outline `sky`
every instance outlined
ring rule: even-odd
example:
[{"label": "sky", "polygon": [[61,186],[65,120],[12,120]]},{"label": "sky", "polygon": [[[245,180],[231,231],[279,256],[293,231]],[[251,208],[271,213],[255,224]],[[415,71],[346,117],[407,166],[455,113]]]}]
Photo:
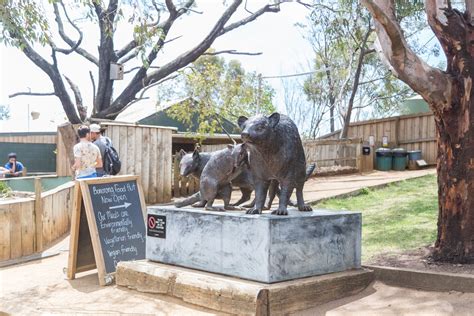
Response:
[{"label": "sky", "polygon": [[[303,37],[301,30],[294,24],[298,22],[304,22],[309,10],[299,3],[282,3],[280,13],[266,13],[254,22],[219,37],[212,46],[217,50],[234,49],[245,52],[262,52],[260,56],[220,55],[228,59],[238,59],[247,71],[256,71],[266,77],[306,72],[311,70],[308,65],[312,57],[312,48]],[[17,49],[0,46],[0,104],[10,106],[11,120],[0,121],[0,132],[41,131],[53,131],[57,125],[65,121],[65,115],[57,97],[40,97],[24,96],[9,98],[10,94],[21,91],[46,92],[53,91],[49,78]],[[186,51],[198,43],[208,32],[220,16],[224,9],[220,0],[197,1],[197,9],[204,14],[192,14],[177,21],[168,38],[181,37],[165,46],[163,52],[159,57],[159,65],[171,60],[176,56]],[[85,105],[90,105],[92,101],[92,93],[89,71],[97,69],[94,65],[80,57],[67,58],[59,56],[61,71],[80,86]],[[92,52],[96,52],[97,40],[97,32],[94,26],[83,30],[85,37],[83,46]],[[275,103],[279,111],[284,112],[281,82],[279,79],[267,79],[276,90]],[[116,30],[116,49],[130,40],[131,28],[127,26]],[[247,0],[247,10],[254,11],[269,1],[259,0]],[[247,15],[242,4],[237,14],[230,23]],[[116,92],[127,80],[127,74],[122,82],[116,82]],[[30,114],[32,111],[40,113],[39,118],[33,121]],[[41,50],[48,56],[48,50]],[[125,64],[126,69],[133,65]],[[44,0],[46,8],[48,2]]]}]

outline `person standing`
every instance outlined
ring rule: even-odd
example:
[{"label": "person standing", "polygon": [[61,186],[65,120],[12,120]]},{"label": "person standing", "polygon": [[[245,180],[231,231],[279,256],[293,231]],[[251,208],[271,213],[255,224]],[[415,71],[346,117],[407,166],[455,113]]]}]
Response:
[{"label": "person standing", "polygon": [[102,168],[102,160],[99,148],[90,141],[91,139],[90,130],[88,126],[83,125],[79,127],[78,132],[80,142],[74,146],[73,150],[75,161],[72,167],[76,175],[76,179],[91,178],[97,177],[97,173],[96,168]]},{"label": "person standing", "polygon": [[[99,148],[102,161],[103,163],[105,159],[105,153],[107,146],[111,147],[112,145],[111,139],[107,137],[102,135],[101,126],[98,124],[91,124],[90,127],[91,141]],[[101,167],[96,169],[98,177],[101,177],[108,173],[104,171],[103,166]]]},{"label": "person standing", "polygon": [[9,161],[4,165],[5,169],[7,169],[4,175],[8,178],[9,177],[17,177],[21,176],[24,169],[24,167],[22,163],[18,161],[17,162],[17,157],[16,153],[10,153],[8,156]]}]

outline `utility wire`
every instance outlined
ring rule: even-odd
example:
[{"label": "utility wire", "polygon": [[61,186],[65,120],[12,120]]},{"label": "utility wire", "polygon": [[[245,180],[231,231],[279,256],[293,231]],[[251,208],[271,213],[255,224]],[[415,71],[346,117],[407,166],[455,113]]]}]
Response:
[{"label": "utility wire", "polygon": [[326,71],[328,69],[326,68],[323,69],[319,69],[314,71],[302,73],[290,74],[286,75],[270,76],[262,76],[262,79],[275,79],[293,77],[309,75],[317,73]]}]

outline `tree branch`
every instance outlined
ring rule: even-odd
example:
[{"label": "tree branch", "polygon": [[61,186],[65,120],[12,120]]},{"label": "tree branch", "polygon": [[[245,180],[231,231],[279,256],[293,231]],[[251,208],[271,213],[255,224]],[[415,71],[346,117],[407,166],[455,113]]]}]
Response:
[{"label": "tree branch", "polygon": [[7,97],[12,98],[19,96],[23,96],[25,95],[32,96],[54,96],[55,94],[54,92],[44,93],[37,92],[33,92],[29,91],[31,92],[19,92],[12,94]]},{"label": "tree branch", "polygon": [[201,55],[211,55],[211,56],[215,55],[224,54],[243,55],[248,55],[253,56],[262,55],[262,52],[254,52],[256,53],[248,52],[240,52],[236,50],[222,50],[224,51],[206,52]]},{"label": "tree branch", "polygon": [[[234,0],[225,11],[205,38],[196,46],[158,69],[147,74],[145,70],[148,70],[144,67],[138,71],[134,78],[113,103],[111,107],[97,114],[98,117],[112,117],[121,111],[130,101],[134,99],[136,94],[144,88],[151,84],[156,82],[166,77],[172,73],[182,68],[196,60],[200,56],[206,52],[215,40],[218,37],[229,31],[246,24],[254,20],[259,16],[266,12],[278,12],[277,5],[267,5],[248,18],[242,20],[225,27],[226,24],[241,4],[243,0]],[[150,55],[149,60],[154,55]],[[194,2],[190,1],[187,4]]]},{"label": "tree branch", "polygon": [[280,2],[275,4],[270,4],[266,5],[249,16],[241,20],[231,24],[229,26],[225,27],[220,31],[219,36],[220,36],[232,30],[249,23],[255,20],[260,16],[267,12],[278,12],[280,11],[279,6]]},{"label": "tree branch", "polygon": [[95,81],[93,76],[92,71],[89,71],[89,73],[92,85],[92,91],[93,109],[93,114],[95,113],[96,107],[96,102],[95,98],[96,94],[96,86]]},{"label": "tree branch", "polygon": [[[167,20],[157,25],[152,24],[146,25],[150,28],[165,29],[170,22],[172,22],[171,24],[177,19],[189,10],[189,9],[193,4],[195,0],[188,0],[182,8],[178,9],[174,6],[173,2],[169,0],[166,1],[167,8],[169,11],[170,15]],[[132,49],[137,48],[138,42],[134,39],[125,45],[123,48],[116,52],[117,60],[128,54]],[[130,58],[133,58],[138,54],[134,52],[134,56]],[[163,40],[163,45],[167,43]],[[130,59],[128,59],[122,62],[128,61]]]},{"label": "tree branch", "polygon": [[408,46],[395,16],[394,9],[394,0],[362,0],[362,4],[370,11],[375,20],[376,31],[385,57],[395,71],[395,75],[409,85],[411,88],[424,97],[424,99],[438,111],[450,105],[452,89],[451,79],[440,70],[429,66],[414,53]]},{"label": "tree branch", "polygon": [[145,92],[151,88],[155,86],[159,85],[167,81],[177,78],[179,75],[180,74],[176,75],[165,78],[164,79],[154,83],[147,86],[143,89],[142,90],[139,97],[133,100],[124,108],[117,112],[108,114],[107,118],[108,117],[113,117],[117,116],[120,112],[124,110],[133,104],[141,100],[147,99],[147,97],[144,97]]},{"label": "tree branch", "polygon": [[[65,87],[60,74],[55,64],[53,65],[49,63],[31,47],[27,41],[19,34],[10,32],[10,37],[20,41],[23,48],[22,51],[28,59],[29,59],[37,66],[45,72],[53,83],[54,93],[60,100],[64,110],[70,122],[74,124],[80,123],[81,121],[76,112],[75,108]],[[55,55],[53,50],[53,60]]]},{"label": "tree branch", "polygon": [[[133,40],[128,43],[121,49],[116,52],[116,55],[118,59],[122,58],[124,56],[129,53],[132,49],[136,48],[138,44],[136,41],[137,40]],[[122,63],[124,62],[123,60]]]},{"label": "tree branch", "polygon": [[79,34],[80,37],[78,41],[76,42],[69,37],[64,31],[64,27],[58,7],[57,2],[53,2],[53,7],[56,21],[58,26],[58,31],[62,39],[71,47],[71,51],[73,51],[77,53],[94,64],[98,65],[99,63],[98,59],[94,56],[85,50],[79,47],[82,41],[83,35],[82,31],[72,22],[67,13],[67,11],[62,1],[60,1],[66,17],[69,22]]},{"label": "tree branch", "polygon": [[[124,71],[124,75],[132,72],[136,70],[138,70],[142,68],[141,66],[136,66],[138,67],[134,67],[126,71]],[[150,66],[149,69],[158,69],[161,67],[157,66]]]},{"label": "tree branch", "polygon": [[78,86],[72,82],[73,81],[66,76],[64,76],[74,94],[76,103],[76,107],[78,111],[80,119],[83,121],[86,119],[87,115],[87,107],[84,107],[82,97]]}]

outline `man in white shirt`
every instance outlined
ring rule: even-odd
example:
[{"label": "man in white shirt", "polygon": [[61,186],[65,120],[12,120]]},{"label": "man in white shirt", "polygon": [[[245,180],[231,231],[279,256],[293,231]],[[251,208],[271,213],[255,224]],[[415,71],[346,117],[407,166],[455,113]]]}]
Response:
[{"label": "man in white shirt", "polygon": [[76,179],[89,178],[93,178],[97,176],[96,168],[102,168],[102,160],[99,149],[97,146],[90,142],[90,131],[89,127],[83,125],[79,127],[78,132],[80,142],[74,146],[73,151],[75,159],[75,163],[72,167],[76,175]]}]

